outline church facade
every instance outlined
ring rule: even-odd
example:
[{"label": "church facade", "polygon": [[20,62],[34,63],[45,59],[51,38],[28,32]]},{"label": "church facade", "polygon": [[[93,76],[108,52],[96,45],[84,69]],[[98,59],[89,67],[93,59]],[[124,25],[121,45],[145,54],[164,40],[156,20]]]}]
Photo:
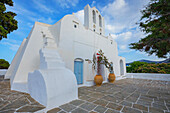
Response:
[{"label": "church facade", "polygon": [[[6,79],[10,79],[11,85],[11,89],[19,91],[28,93],[35,99],[42,104],[46,106],[50,109],[75,99],[78,98],[77,93],[78,95],[77,87],[84,85],[94,85],[93,81],[96,74],[95,70],[93,68],[92,63],[94,54],[98,52],[98,50],[102,50],[109,61],[113,62],[113,67],[116,79],[120,79],[124,77],[126,73],[125,58],[118,56],[117,44],[110,35],[105,37],[105,27],[104,18],[95,7],[91,8],[88,4],[84,9],[84,26],[74,14],[65,16],[54,25],[50,25],[42,23],[36,22],[31,31],[28,37],[24,39],[15,56],[5,76]],[[103,72],[103,78],[106,83],[109,74],[109,70],[104,67]],[[42,96],[40,93],[46,94]],[[60,100],[61,98],[65,98],[64,100]],[[58,101],[58,103],[55,102]]]}]

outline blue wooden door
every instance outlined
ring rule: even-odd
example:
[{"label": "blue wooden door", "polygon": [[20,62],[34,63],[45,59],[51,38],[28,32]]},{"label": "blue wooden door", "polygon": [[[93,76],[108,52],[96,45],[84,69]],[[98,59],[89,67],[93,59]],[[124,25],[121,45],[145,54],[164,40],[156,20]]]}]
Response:
[{"label": "blue wooden door", "polygon": [[74,73],[76,77],[77,81],[77,84],[83,84],[83,62],[81,61],[74,61]]}]

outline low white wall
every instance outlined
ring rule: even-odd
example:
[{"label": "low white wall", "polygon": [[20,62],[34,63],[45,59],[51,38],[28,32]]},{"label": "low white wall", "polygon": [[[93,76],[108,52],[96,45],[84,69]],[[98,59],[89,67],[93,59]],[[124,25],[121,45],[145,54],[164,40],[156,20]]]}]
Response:
[{"label": "low white wall", "polygon": [[144,79],[157,80],[166,81],[170,81],[170,74],[164,74],[150,73],[126,73],[126,78],[131,78],[140,79]]},{"label": "low white wall", "polygon": [[0,76],[5,75],[7,71],[7,69],[0,69]]}]

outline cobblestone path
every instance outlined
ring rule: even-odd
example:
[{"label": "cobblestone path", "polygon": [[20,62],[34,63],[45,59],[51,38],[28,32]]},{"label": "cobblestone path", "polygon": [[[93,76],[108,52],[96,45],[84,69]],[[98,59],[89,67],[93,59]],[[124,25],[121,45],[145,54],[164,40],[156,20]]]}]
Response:
[{"label": "cobblestone path", "polygon": [[[122,113],[120,112],[127,113],[170,113],[170,82],[162,81],[158,81],[135,79],[125,79],[117,81],[113,84],[109,83],[105,83],[100,87],[93,86],[89,87],[80,87],[78,91],[79,91],[79,99],[63,105],[57,108],[48,111],[48,113],[68,113],[66,112],[78,113]],[[45,107],[41,105],[33,99],[27,94],[14,91],[10,91],[9,84],[9,80],[4,80],[1,76],[0,81],[0,113],[27,112],[34,112],[40,110],[44,108]]]}]

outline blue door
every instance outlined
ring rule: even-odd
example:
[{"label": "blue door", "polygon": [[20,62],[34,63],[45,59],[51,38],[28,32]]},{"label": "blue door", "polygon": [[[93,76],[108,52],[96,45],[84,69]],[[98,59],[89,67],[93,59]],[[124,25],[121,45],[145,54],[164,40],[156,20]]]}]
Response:
[{"label": "blue door", "polygon": [[83,62],[81,61],[74,61],[74,73],[76,77],[77,81],[77,84],[83,84]]}]

